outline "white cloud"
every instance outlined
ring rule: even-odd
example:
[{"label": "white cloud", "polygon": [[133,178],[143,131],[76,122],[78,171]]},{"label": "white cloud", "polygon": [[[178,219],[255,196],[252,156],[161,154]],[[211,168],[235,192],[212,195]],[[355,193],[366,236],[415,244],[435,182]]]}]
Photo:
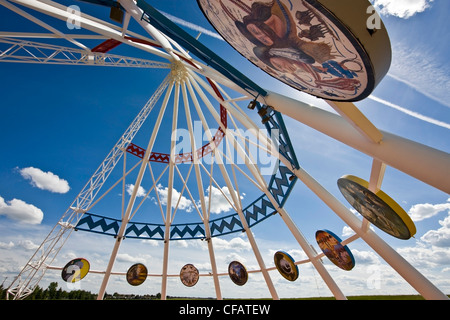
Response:
[{"label": "white cloud", "polygon": [[356,263],[361,264],[373,265],[377,265],[381,262],[380,261],[378,257],[374,252],[368,251],[362,251],[355,249],[351,249],[351,251],[355,259]]},{"label": "white cloud", "polygon": [[56,193],[67,193],[70,189],[69,185],[67,181],[58,177],[58,176],[51,172],[44,172],[37,168],[32,167],[28,167],[20,170],[20,174],[21,174],[23,178],[28,179],[33,186],[38,188],[44,190],[50,191]]},{"label": "white cloud", "polygon": [[241,238],[234,238],[228,241],[224,239],[217,237],[213,239],[213,245],[216,250],[225,250],[244,251],[249,250],[251,249],[251,245],[246,241]]},{"label": "white cloud", "polygon": [[[182,194],[174,188],[172,190],[172,202],[171,204],[172,208],[177,207],[178,200],[179,200],[178,209],[184,210],[188,212],[192,212],[194,208],[192,201],[181,195]],[[164,187],[159,183],[156,188],[160,200],[162,205],[167,205],[168,199],[168,191],[169,191],[168,187]],[[139,186],[136,196],[139,197],[146,197],[147,191],[141,186]],[[131,195],[134,189],[134,184],[126,184],[126,191],[128,195]],[[152,198],[156,205],[156,199]],[[180,195],[181,199],[179,201]]]},{"label": "white cloud", "polygon": [[29,240],[21,240],[20,242],[19,240],[18,246],[22,247],[27,250],[35,250],[40,247],[38,246],[40,245],[35,244],[33,241]]},{"label": "white cloud", "polygon": [[442,227],[436,230],[430,230],[423,235],[420,239],[421,240],[427,243],[437,247],[448,248],[450,247],[450,211],[449,214],[444,220],[440,220],[439,223]]},{"label": "white cloud", "polygon": [[0,242],[0,249],[10,249],[14,247],[15,246],[13,242],[11,241],[8,243],[4,242]]},{"label": "white cloud", "polygon": [[161,242],[161,241],[149,239],[150,240],[141,240],[141,243],[148,245],[152,247],[158,247]]},{"label": "white cloud", "polygon": [[355,233],[352,228],[348,227],[349,226],[344,226],[342,232],[342,236],[344,237],[348,237],[354,235]]},{"label": "white cloud", "polygon": [[171,241],[171,246],[181,248],[187,248],[189,243],[188,241],[184,240],[178,240],[174,241]]},{"label": "white cloud", "polygon": [[[226,196],[232,202],[231,194],[227,186],[225,186],[220,189],[213,186],[211,188],[211,205],[210,212],[216,214],[229,211],[233,208],[225,197]],[[188,212],[192,212],[195,208],[194,203],[189,199],[181,195],[181,193],[173,187],[172,192],[172,208],[178,207],[178,209]],[[155,187],[162,205],[167,205],[168,199],[169,188],[159,184]],[[137,197],[144,197],[147,192],[142,186],[140,186],[137,193]],[[209,194],[209,186],[205,191],[205,198],[206,208],[208,208],[210,195]],[[134,184],[126,184],[126,191],[130,196],[134,188]],[[196,201],[196,205],[200,208],[200,201]],[[153,201],[157,203],[156,199],[152,197]],[[243,199],[243,195],[239,198]]]},{"label": "white cloud", "polygon": [[428,8],[429,8],[434,0],[372,0],[374,7],[383,15],[390,15],[398,17],[407,19],[413,16],[418,13],[424,12]]},{"label": "white cloud", "polygon": [[441,212],[448,210],[449,214],[450,212],[450,198],[448,198],[447,203],[437,204],[431,204],[427,203],[423,204],[417,204],[412,206],[408,212],[411,217],[412,221],[420,221],[425,219],[430,218],[440,213]]},{"label": "white cloud", "polygon": [[[146,194],[146,190],[141,186],[139,186],[136,196],[139,197],[144,197]],[[134,189],[134,185],[132,184],[127,184],[125,189],[129,196],[130,195],[131,195]]]},{"label": "white cloud", "polygon": [[0,215],[4,215],[11,219],[25,223],[30,224],[40,224],[43,218],[43,212],[38,208],[19,199],[14,199],[6,203],[4,199],[0,196]]},{"label": "white cloud", "polygon": [[439,270],[442,270],[447,267],[450,263],[450,248],[448,248],[448,245],[444,247],[430,246],[419,242],[418,246],[412,247],[398,248],[397,250],[403,257],[409,261],[414,265],[419,266],[424,269],[439,268],[443,268]]}]

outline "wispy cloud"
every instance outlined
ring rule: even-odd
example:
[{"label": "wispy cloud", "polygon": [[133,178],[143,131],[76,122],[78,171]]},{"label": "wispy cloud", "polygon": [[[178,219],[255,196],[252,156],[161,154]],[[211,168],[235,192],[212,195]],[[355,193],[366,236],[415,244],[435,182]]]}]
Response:
[{"label": "wispy cloud", "polygon": [[429,8],[434,0],[370,0],[373,4],[382,15],[390,15],[395,16],[401,18],[407,19],[413,16],[418,13],[422,12]]},{"label": "wispy cloud", "polygon": [[412,111],[400,106],[372,95],[371,94],[368,98],[372,100],[380,103],[384,105],[397,110],[408,115],[426,122],[445,128],[450,129],[450,124],[434,119],[416,112]]},{"label": "wispy cloud", "polygon": [[[439,58],[433,53],[419,48],[413,48],[403,43],[395,43],[393,46],[393,58],[391,67],[388,76],[395,80],[405,84],[419,93],[433,100],[446,107],[450,107],[450,92],[448,89],[450,86],[450,68],[445,64],[441,63]],[[450,129],[450,124],[440,120],[429,117],[375,96],[371,95],[369,99],[376,101],[384,105],[397,110],[403,113],[426,122],[445,128]]]},{"label": "wispy cloud", "polygon": [[186,27],[190,29],[212,37],[223,41],[223,38],[217,33],[195,24],[179,18],[167,13],[163,12],[161,12],[161,13],[173,22],[182,26]]},{"label": "wispy cloud", "polygon": [[432,52],[418,48],[413,48],[402,43],[397,43],[393,45],[393,58],[391,67],[388,76],[413,88],[417,91],[431,99],[438,102],[444,106],[450,107],[450,91],[447,89],[450,88],[450,68],[444,63]]}]

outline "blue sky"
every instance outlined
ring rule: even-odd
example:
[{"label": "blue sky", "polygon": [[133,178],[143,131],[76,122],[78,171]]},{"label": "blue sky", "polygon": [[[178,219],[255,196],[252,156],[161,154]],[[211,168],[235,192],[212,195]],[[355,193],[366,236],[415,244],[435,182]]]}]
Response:
[{"label": "blue sky", "polygon": [[[126,68],[0,63],[0,80],[0,141],[3,150],[0,163],[0,281],[8,285],[64,212],[165,76],[168,70]],[[369,98],[355,104],[378,128],[447,152],[450,148],[450,96],[450,69],[447,62],[449,37],[446,27],[450,5],[449,1],[404,1],[374,0],[390,35],[393,51],[392,65],[388,74]],[[388,167],[381,188],[398,202],[414,219],[417,229],[416,237],[407,241],[397,240],[375,228],[375,232],[399,252],[446,294],[450,291],[450,196],[395,169]],[[285,118],[300,165],[347,206],[337,187],[336,181],[343,175],[352,174],[368,180],[373,159],[291,119]],[[357,264],[351,272],[342,271],[324,259],[325,265],[346,295],[416,293],[413,289],[360,239],[349,245]],[[347,226],[305,186],[298,181],[285,207],[309,242],[320,252],[314,238],[315,230],[328,229],[345,239],[351,234]],[[260,85],[329,110],[324,102],[289,88],[266,75],[243,58],[226,43],[212,34],[203,34],[199,39]],[[62,266],[72,258],[83,256],[89,260],[93,270],[104,270],[113,245],[113,238],[75,231],[53,264]],[[277,216],[252,229],[267,266],[273,266],[273,253],[278,250],[288,251],[297,261],[306,256]],[[123,273],[134,262],[144,262],[151,274],[161,273],[163,245],[160,241],[145,242],[129,240],[122,244],[114,270]],[[275,271],[270,272],[280,297],[329,296],[329,291],[311,265],[300,265],[300,278],[295,282],[288,282]],[[247,239],[242,233],[214,239],[219,272],[224,272],[231,259],[241,260],[249,270],[258,268]],[[177,22],[195,36],[201,28],[214,31],[194,1],[148,1],[163,12],[177,18]],[[204,242],[196,241],[177,241],[171,244],[169,274],[177,274],[184,264],[193,263],[202,272],[208,272],[209,258]],[[268,297],[269,293],[260,274],[252,274],[245,287],[237,287],[226,277],[220,277],[223,297],[247,297],[250,291],[260,297]],[[214,296],[211,277],[202,277],[194,288],[185,288],[175,276],[169,279],[168,295]],[[113,276],[106,292],[145,293],[155,294],[160,291],[160,278],[150,278],[140,287],[130,287],[122,276]],[[0,31],[44,31],[0,5]],[[103,201],[92,211],[107,216],[120,216],[120,190]],[[71,1],[60,1],[67,5],[76,4],[89,14],[107,17],[108,12],[104,8]],[[153,59],[152,55],[120,45],[110,53]],[[79,284],[82,289],[97,291],[100,275],[91,274]],[[65,288],[58,271],[48,271],[42,286],[54,280]],[[42,18],[62,31],[69,33],[65,23],[48,18]],[[150,117],[148,126],[136,139],[144,142],[154,120]],[[244,201],[250,201],[254,191],[240,189]],[[157,151],[168,152],[168,146],[159,143]],[[177,218],[194,214],[185,211],[177,214]],[[133,24],[134,31],[145,33],[138,25]],[[162,185],[159,195],[163,196],[166,185]],[[97,45],[99,40],[85,43]],[[69,42],[57,42],[70,47]]]}]

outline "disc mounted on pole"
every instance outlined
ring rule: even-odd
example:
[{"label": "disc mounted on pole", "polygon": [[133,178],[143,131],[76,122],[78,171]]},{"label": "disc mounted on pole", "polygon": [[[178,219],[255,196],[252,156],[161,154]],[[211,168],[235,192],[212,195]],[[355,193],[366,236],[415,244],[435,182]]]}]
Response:
[{"label": "disc mounted on pole", "polygon": [[387,30],[368,0],[345,0],[341,1],[327,0],[276,0],[269,2],[246,0],[198,0],[198,4],[210,22],[226,41],[246,58],[265,72],[294,88],[324,99],[342,101],[357,101],[368,97],[388,71],[391,60],[391,48]]}]

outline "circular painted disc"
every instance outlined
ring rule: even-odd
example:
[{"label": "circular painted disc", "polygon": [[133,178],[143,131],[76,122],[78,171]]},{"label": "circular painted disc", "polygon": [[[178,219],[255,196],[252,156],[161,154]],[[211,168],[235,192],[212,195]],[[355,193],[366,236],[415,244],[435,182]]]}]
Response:
[{"label": "circular painted disc", "polygon": [[358,212],[371,223],[387,233],[397,238],[406,240],[411,238],[416,232],[416,228],[413,222],[407,213],[391,198],[381,190],[374,193],[368,189],[369,183],[362,179],[351,175],[347,175],[338,179],[338,186],[341,192],[346,199],[352,206]]},{"label": "circular painted disc", "polygon": [[185,286],[190,287],[195,286],[199,279],[199,272],[197,268],[193,265],[191,264],[185,264],[187,265],[183,266],[180,272],[180,277],[181,281]]},{"label": "circular painted disc", "polygon": [[229,264],[228,271],[230,277],[233,282],[237,285],[242,286],[247,282],[248,278],[248,274],[246,268],[241,263],[237,261],[234,261]]},{"label": "circular painted disc", "polygon": [[133,265],[128,269],[126,276],[127,281],[130,285],[135,286],[141,285],[146,279],[148,274],[148,272],[146,266],[142,264],[138,263]]},{"label": "circular painted disc", "polygon": [[290,281],[296,281],[299,275],[299,271],[297,265],[295,265],[295,262],[293,258],[287,253],[282,251],[279,251],[274,254],[274,259],[275,265],[277,269],[284,278]]},{"label": "circular painted disc", "polygon": [[[391,52],[390,41],[384,26],[378,16],[374,17],[366,12],[371,5],[368,0],[235,0],[197,0],[200,7],[209,21],[221,36],[235,49],[251,62],[272,76],[294,88],[324,99],[340,101],[357,101],[368,97],[390,68]],[[367,30],[373,21],[378,22],[376,29]]]},{"label": "circular painted disc", "polygon": [[72,260],[66,264],[62,271],[61,276],[64,281],[73,283],[82,280],[88,273],[90,268],[90,264],[89,261],[83,258],[77,258]]},{"label": "circular painted disc", "polygon": [[320,230],[316,232],[316,240],[320,248],[333,264],[344,270],[349,271],[355,266],[355,261],[353,256],[351,252],[347,246],[344,246],[340,243],[342,242],[340,238],[330,231],[326,230]]}]

